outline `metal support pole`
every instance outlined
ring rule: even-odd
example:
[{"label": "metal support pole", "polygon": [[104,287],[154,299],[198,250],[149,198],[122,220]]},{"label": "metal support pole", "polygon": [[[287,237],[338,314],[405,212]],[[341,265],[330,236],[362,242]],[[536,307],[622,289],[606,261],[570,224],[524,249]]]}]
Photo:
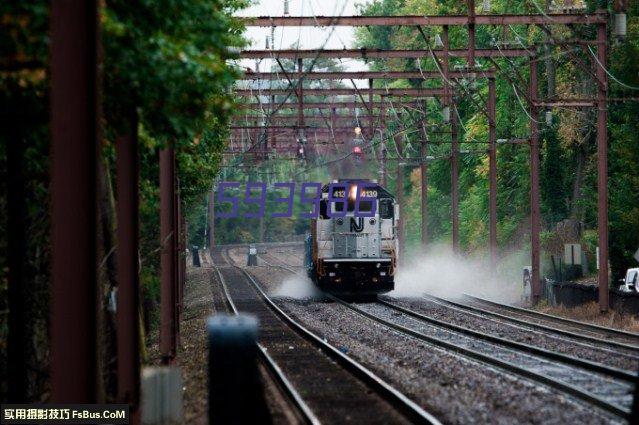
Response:
[{"label": "metal support pole", "polygon": [[368,123],[369,123],[369,138],[372,142],[373,136],[374,138],[375,123],[374,119],[372,116],[373,113],[374,97],[372,89],[373,89],[373,79],[369,79],[368,81],[369,87],[369,103],[370,105],[368,109],[369,109],[369,115],[371,115],[371,118]]},{"label": "metal support pole", "polygon": [[209,194],[209,249],[212,250],[216,245],[216,229],[215,216],[216,194],[214,188],[212,188]]},{"label": "metal support pole", "polygon": [[475,65],[475,50],[476,46],[475,35],[476,34],[475,27],[475,0],[468,0],[468,33],[469,37],[468,60],[468,66],[470,71],[473,72]]},{"label": "metal support pole", "polygon": [[[180,241],[181,237],[180,220],[180,208],[179,185],[179,179],[176,177],[174,181],[174,187],[173,191],[174,195],[174,238],[172,239],[173,247],[173,270],[175,275],[173,288],[174,294],[174,306],[173,310],[176,342],[176,356],[177,354],[177,347],[180,342],[180,331],[180,315],[181,307],[180,290],[181,284],[179,258],[180,256]],[[174,175],[177,174],[175,170],[176,156],[173,157],[174,165]]]},{"label": "metal support pole", "polygon": [[97,332],[96,328],[97,300],[97,189],[98,185],[100,102],[98,83],[98,58],[99,36],[98,6],[96,1],[67,1],[53,0],[51,4],[51,208],[51,350],[50,357],[51,391],[50,401],[56,403],[94,403],[96,399],[97,355],[96,351]]},{"label": "metal support pole", "polygon": [[139,423],[140,368],[139,341],[140,336],[139,307],[138,244],[139,229],[138,200],[139,165],[137,130],[137,117],[133,113],[128,134],[116,137],[117,227],[117,279],[118,285],[117,298],[117,346],[118,364],[117,368],[118,400],[123,403],[130,404],[131,423]]},{"label": "metal support pole", "polygon": [[488,102],[489,138],[489,241],[491,265],[491,270],[495,271],[497,264],[497,169],[496,146],[496,91],[494,78],[488,78],[489,95]]},{"label": "metal support pole", "polygon": [[386,110],[386,98],[382,95],[381,100],[380,113],[382,117],[382,126],[381,157],[381,185],[386,188],[388,183],[387,157],[386,128],[385,124]]},{"label": "metal support pole", "polygon": [[175,209],[174,184],[175,180],[174,159],[175,154],[173,148],[170,147],[160,150],[160,232],[161,254],[161,313],[160,336],[160,352],[163,364],[169,364],[173,362],[176,352],[176,328],[174,312],[175,306],[175,266],[174,257],[175,221],[174,217]]},{"label": "metal support pole", "polygon": [[399,206],[400,217],[397,225],[398,229],[399,255],[400,262],[403,262],[405,245],[405,218],[403,180],[403,171],[402,162],[403,150],[402,133],[393,137],[400,157],[397,162],[396,189],[397,194],[396,195],[397,202]]},{"label": "metal support pole", "polygon": [[451,122],[451,196],[452,231],[452,247],[455,254],[459,253],[459,204],[458,181],[459,177],[458,158],[459,149],[458,144],[458,130],[457,115],[453,104],[451,106],[450,118]]},{"label": "metal support pole", "polygon": [[428,177],[427,175],[428,167],[426,158],[428,154],[428,140],[425,125],[422,121],[421,125],[420,164],[421,190],[421,240],[422,250],[426,249],[428,237],[427,234],[427,227],[428,213],[427,209],[428,201]]},{"label": "metal support pole", "polygon": [[600,311],[605,312],[609,307],[609,281],[608,277],[609,271],[608,258],[608,172],[607,119],[607,106],[606,102],[607,92],[607,76],[605,70],[607,62],[606,33],[606,23],[598,24],[598,42],[597,57],[599,64],[596,64],[598,85],[598,92],[597,105],[598,109],[597,122],[597,131],[598,199],[598,229],[599,263],[598,279],[599,293],[599,303]]},{"label": "metal support pole", "polygon": [[539,183],[539,137],[537,116],[538,112],[536,104],[537,100],[538,83],[537,72],[537,58],[532,58],[530,64],[530,98],[532,102],[530,107],[531,113],[530,125],[531,129],[530,154],[531,216],[531,262],[532,272],[531,276],[532,280],[531,285],[533,306],[539,302],[541,295],[540,266],[540,206]]},{"label": "metal support pole", "polygon": [[298,124],[299,128],[298,132],[299,134],[300,140],[303,140],[303,128],[305,127],[304,116],[304,104],[303,73],[303,58],[298,58],[297,64],[298,70]]}]

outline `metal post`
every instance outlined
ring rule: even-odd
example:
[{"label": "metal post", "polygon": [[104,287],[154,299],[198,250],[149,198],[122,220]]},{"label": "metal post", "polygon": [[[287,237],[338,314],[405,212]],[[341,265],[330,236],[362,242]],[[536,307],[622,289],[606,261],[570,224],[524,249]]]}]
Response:
[{"label": "metal post", "polygon": [[387,187],[388,180],[387,161],[386,136],[385,132],[386,128],[385,124],[386,110],[386,99],[383,95],[381,99],[380,111],[382,118],[382,131],[381,154],[381,171],[380,169],[381,177],[381,183],[382,187]]},{"label": "metal post", "polygon": [[532,270],[531,277],[532,301],[533,305],[537,304],[541,298],[540,265],[540,207],[539,184],[539,143],[538,122],[537,120],[538,112],[536,103],[537,99],[538,81],[537,76],[537,58],[532,58],[530,64],[530,82],[531,116],[530,123],[531,131],[530,154],[531,216],[531,264]]},{"label": "metal post", "polygon": [[496,99],[495,78],[488,78],[488,85],[489,89],[488,108],[489,134],[489,241],[491,264],[491,270],[495,271],[497,264],[497,171],[496,148]]},{"label": "metal post", "polygon": [[21,103],[2,106],[0,126],[7,132],[6,159],[7,175],[7,244],[8,283],[9,327],[7,345],[7,373],[9,393],[7,402],[23,403],[28,400],[27,384],[28,380],[28,348],[27,309],[28,300],[27,259],[27,240],[28,234],[26,198],[25,161],[26,142],[25,137],[30,127],[27,112]]},{"label": "metal post", "polygon": [[468,33],[469,37],[468,60],[468,66],[470,71],[473,72],[475,65],[475,49],[476,45],[475,36],[475,0],[468,0]]},{"label": "metal post", "polygon": [[96,1],[67,1],[53,0],[51,6],[51,207],[51,345],[50,362],[51,384],[51,403],[92,403],[96,401],[97,356],[96,352],[97,248],[97,165],[99,161],[99,117],[98,61],[99,33],[98,6]]},{"label": "metal post", "polygon": [[457,115],[454,108],[454,105],[451,105],[450,119],[451,123],[451,197],[452,230],[452,247],[455,254],[459,253],[459,205],[458,182],[458,176],[459,172],[458,163],[458,154],[459,150],[458,145],[458,136]]},{"label": "metal post", "polygon": [[175,210],[174,184],[175,180],[174,159],[175,154],[172,147],[160,150],[160,232],[161,254],[161,313],[160,336],[160,352],[163,364],[169,364],[173,362],[176,352],[176,342],[174,309],[175,305],[175,275],[174,248],[175,230],[174,226],[175,222],[174,216]]},{"label": "metal post", "polygon": [[397,226],[398,226],[398,240],[399,244],[400,262],[404,258],[405,238],[405,219],[403,181],[403,169],[402,165],[403,149],[403,145],[402,141],[403,133],[395,136],[394,139],[398,153],[400,156],[397,161],[396,190],[397,194],[396,195],[397,202],[399,206],[400,216]]},{"label": "metal post", "polygon": [[137,117],[133,114],[128,134],[116,137],[117,225],[117,279],[118,285],[117,298],[117,346],[118,364],[117,368],[118,400],[123,403],[130,404],[131,423],[139,423],[140,366],[139,343],[139,310],[138,241],[139,231],[138,204],[139,163],[137,133]]},{"label": "metal post", "polygon": [[299,134],[300,140],[303,140],[303,129],[305,125],[304,118],[304,102],[303,98],[304,94],[303,83],[303,59],[299,57],[297,62],[298,72],[298,124],[299,128],[298,132]]},{"label": "metal post", "polygon": [[428,154],[428,141],[424,123],[423,121],[421,126],[420,165],[421,187],[421,240],[422,250],[426,249],[428,237],[427,236],[427,227],[428,213],[427,209],[428,189],[428,177],[427,175],[428,167],[426,158]]},{"label": "metal post", "polygon": [[599,64],[597,64],[598,95],[597,102],[598,111],[597,120],[597,134],[598,196],[598,229],[599,263],[598,279],[599,293],[599,307],[602,312],[608,311],[609,305],[609,284],[608,275],[609,271],[608,258],[608,165],[607,126],[607,106],[606,102],[607,92],[607,76],[605,70],[607,62],[606,33],[606,23],[600,23],[598,27],[598,42],[597,57]]},{"label": "metal post", "polygon": [[174,231],[174,237],[172,238],[173,246],[173,258],[174,284],[173,288],[174,296],[174,305],[173,309],[174,321],[174,329],[176,341],[176,356],[177,354],[177,346],[179,345],[180,337],[180,314],[181,308],[180,289],[181,285],[180,278],[180,264],[179,266],[181,232],[180,225],[180,208],[179,185],[175,164],[176,164],[176,158],[174,155],[173,159],[174,163],[173,167],[175,176],[173,193],[174,195],[174,213],[173,217],[174,221],[173,227]]},{"label": "metal post", "polygon": [[212,189],[209,194],[209,249],[211,250],[215,245],[215,193]]},{"label": "metal post", "polygon": [[369,87],[369,114],[371,118],[369,120],[369,131],[370,135],[369,138],[372,142],[372,140],[374,136],[375,124],[373,116],[374,99],[372,90],[373,88],[373,79],[369,79],[368,81]]}]

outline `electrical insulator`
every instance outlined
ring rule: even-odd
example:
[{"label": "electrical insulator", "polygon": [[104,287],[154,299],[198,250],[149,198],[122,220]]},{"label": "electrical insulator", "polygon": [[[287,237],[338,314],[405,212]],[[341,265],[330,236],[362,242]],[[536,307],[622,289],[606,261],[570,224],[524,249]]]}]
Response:
[{"label": "electrical insulator", "polygon": [[486,13],[490,12],[491,10],[491,5],[490,0],[483,0],[482,9],[483,12]]},{"label": "electrical insulator", "polygon": [[545,113],[545,117],[546,125],[551,126],[553,122],[553,115],[552,111],[548,110]]},{"label": "electrical insulator", "polygon": [[614,35],[619,38],[624,38],[627,33],[627,17],[625,13],[615,13]]},{"label": "electrical insulator", "polygon": [[439,48],[443,48],[443,43],[440,35],[438,34],[436,34],[435,39],[435,47]]},{"label": "electrical insulator", "polygon": [[267,51],[270,47],[269,36],[266,36],[265,39],[265,48]]},{"label": "electrical insulator", "polygon": [[450,108],[449,106],[445,106],[442,111],[442,115],[444,122],[448,123],[449,121],[450,123]]},{"label": "electrical insulator", "polygon": [[289,14],[289,0],[284,0],[284,16],[288,16]]}]

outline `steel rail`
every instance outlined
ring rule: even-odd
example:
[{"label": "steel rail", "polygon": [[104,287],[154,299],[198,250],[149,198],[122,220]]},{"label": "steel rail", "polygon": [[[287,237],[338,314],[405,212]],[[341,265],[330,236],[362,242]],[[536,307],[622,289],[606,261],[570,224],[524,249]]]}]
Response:
[{"label": "steel rail", "polygon": [[588,403],[596,406],[606,411],[615,415],[626,419],[630,417],[630,411],[613,404],[600,397],[582,389],[551,377],[537,373],[519,366],[519,365],[492,357],[478,351],[459,346],[449,342],[441,340],[384,319],[362,310],[337,297],[331,295],[327,295],[328,298],[372,321],[401,333],[417,339],[484,363],[500,368],[506,371],[562,391],[567,394]]},{"label": "steel rail", "polygon": [[[401,58],[423,58],[431,54],[437,57],[444,57],[447,52],[437,49],[430,50],[418,49],[392,50],[364,48],[360,49],[318,49],[300,50],[292,49],[270,50],[244,50],[239,53],[238,59],[267,59],[276,58],[280,59],[313,58],[317,57],[324,58]],[[493,49],[491,48],[481,48],[475,50],[475,57],[492,58],[498,58],[529,57],[533,55],[528,49],[514,48]],[[468,49],[448,49],[448,56],[456,58],[466,58],[468,53]],[[474,72],[481,72],[481,70],[477,70]]]},{"label": "steel rail", "polygon": [[[575,320],[552,315],[523,308],[503,304],[468,294],[463,295],[467,297],[490,305],[517,313],[526,314],[540,318],[567,324],[584,329],[590,332],[598,333],[606,333],[614,337],[623,338],[631,338],[639,340],[639,334],[593,324],[586,323]],[[543,328],[568,335],[573,336],[594,342],[601,342],[611,345],[632,350],[639,351],[639,346],[635,345],[621,343],[616,341],[606,340],[579,334],[573,332],[544,325],[533,323],[487,310],[476,307],[459,304],[463,307],[470,309],[475,309],[487,314],[496,315],[514,322],[520,322],[531,326]],[[453,303],[452,301],[446,300],[447,301]]]},{"label": "steel rail", "polygon": [[320,349],[327,355],[340,364],[343,368],[357,377],[364,382],[381,396],[415,422],[437,425],[442,423],[433,416],[424,410],[416,403],[400,392],[357,361],[348,356],[306,328],[286,313],[270,299],[250,273],[237,265],[231,264],[243,273],[265,303],[283,322],[306,340]]},{"label": "steel rail", "polygon": [[499,313],[468,305],[431,295],[424,295],[425,298],[432,302],[449,308],[458,310],[479,317],[482,315],[490,316],[502,320],[506,322],[510,322],[517,326],[532,328],[541,331],[547,335],[557,337],[552,334],[559,334],[574,339],[584,340],[575,342],[586,347],[598,349],[604,351],[613,352],[617,354],[621,354],[639,359],[639,347],[623,344],[617,348],[626,349],[630,351],[634,351],[634,355],[618,351],[613,351],[611,347],[610,340],[588,336],[550,327],[500,314]]},{"label": "steel rail", "polygon": [[[380,88],[366,90],[371,94],[381,96],[411,96],[434,97],[439,96],[443,94],[443,89],[439,88],[422,88],[418,89],[406,88],[390,88],[388,89]],[[304,96],[355,95],[357,91],[351,88],[330,88],[328,89],[304,89]],[[284,95],[288,93],[288,89],[263,89],[259,91],[251,89],[236,89],[232,94],[242,97]]]},{"label": "steel rail", "polygon": [[425,322],[493,343],[545,358],[561,362],[573,366],[577,366],[589,371],[602,374],[629,382],[633,382],[637,379],[635,374],[621,369],[615,368],[591,361],[560,353],[544,349],[534,346],[495,336],[482,332],[476,331],[436,319],[395,304],[385,300],[377,299],[378,303],[396,311]]},{"label": "steel rail", "polygon": [[[320,71],[318,72],[309,73],[302,78],[305,80],[334,80],[351,79],[355,80],[362,79],[417,79],[421,80],[426,79],[435,79],[439,80],[442,78],[439,71],[342,71],[337,71],[333,72],[327,71]],[[282,80],[286,79],[279,73],[271,72],[260,72],[248,71],[238,80]],[[448,76],[451,78],[468,78],[469,72],[451,71]],[[494,76],[494,70],[476,71],[483,77],[487,77]]]},{"label": "steel rail", "polygon": [[[404,15],[402,16],[291,16],[286,17],[278,16],[271,16],[249,17],[240,18],[246,26],[261,27],[284,26],[310,26],[314,27],[327,26],[439,26],[447,25],[452,26],[465,26],[469,24],[469,15],[450,15],[446,16],[436,15]],[[475,25],[545,25],[554,24],[558,25],[606,23],[606,15],[602,13],[588,14],[568,14],[524,15],[513,14],[491,15],[473,15]]]},{"label": "steel rail", "polygon": [[[301,416],[305,423],[309,424],[318,425],[321,423],[286,376],[282,370],[267,352],[266,348],[257,342],[258,352],[263,363],[282,391]],[[235,315],[240,314],[230,295],[224,278],[218,267],[214,266],[216,272],[223,290],[225,301]]]},{"label": "steel rail", "polygon": [[[361,102],[332,102],[305,102],[304,107],[305,110],[316,109],[343,109],[364,108]],[[244,103],[236,103],[233,108],[244,109],[262,110],[258,107],[261,105],[270,105],[267,103],[248,102]],[[369,107],[378,108],[386,106],[391,102],[385,101],[373,101],[372,103],[368,102]],[[298,109],[299,105],[296,103],[282,103],[278,109],[278,110],[289,109]],[[417,101],[408,101],[404,102],[396,102],[402,105],[415,106],[420,103]]]}]

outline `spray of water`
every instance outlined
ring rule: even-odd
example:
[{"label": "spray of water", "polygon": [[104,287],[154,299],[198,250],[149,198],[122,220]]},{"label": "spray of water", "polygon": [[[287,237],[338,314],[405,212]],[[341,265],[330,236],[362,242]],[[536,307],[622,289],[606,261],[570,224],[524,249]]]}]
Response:
[{"label": "spray of water", "polygon": [[453,254],[448,247],[437,246],[431,248],[426,252],[406,259],[405,265],[400,266],[395,281],[395,290],[388,295],[398,297],[419,297],[424,293],[447,298],[456,298],[465,293],[489,298],[500,302],[515,303],[522,299],[523,292],[521,266],[525,261],[525,253],[515,253],[501,259],[500,266],[497,270],[491,270],[485,255],[474,257],[461,257]]},{"label": "spray of water", "polygon": [[321,297],[321,293],[307,276],[299,275],[293,275],[286,278],[274,292],[274,296],[296,299],[308,299]]}]

